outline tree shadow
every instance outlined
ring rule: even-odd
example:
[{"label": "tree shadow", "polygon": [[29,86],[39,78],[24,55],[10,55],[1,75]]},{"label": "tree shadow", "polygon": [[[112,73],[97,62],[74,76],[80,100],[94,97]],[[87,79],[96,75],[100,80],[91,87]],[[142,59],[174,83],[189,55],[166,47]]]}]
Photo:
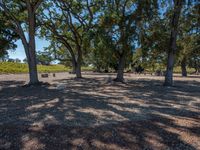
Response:
[{"label": "tree shadow", "polygon": [[[0,92],[0,149],[69,149],[73,148],[78,149],[193,149],[191,150],[200,148],[198,141],[200,136],[200,113],[199,108],[200,102],[199,98],[200,94],[198,86],[200,82],[190,81],[192,82],[181,81],[177,82],[177,87],[168,88],[160,86],[162,83],[158,80],[147,81],[137,80],[130,80],[125,84],[116,83],[112,82],[108,82],[99,78],[87,79],[75,80],[71,79],[65,80],[56,80],[57,83],[50,86],[24,88],[20,86],[24,83],[12,81],[8,82],[0,82],[3,88]],[[58,83],[65,85],[62,89],[57,89]],[[191,137],[192,141],[186,139]]]}]

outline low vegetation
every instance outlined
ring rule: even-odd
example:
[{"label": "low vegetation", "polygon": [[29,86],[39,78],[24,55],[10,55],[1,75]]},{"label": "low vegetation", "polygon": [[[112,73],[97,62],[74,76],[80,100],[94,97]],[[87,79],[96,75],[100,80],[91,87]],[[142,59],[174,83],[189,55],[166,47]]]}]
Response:
[{"label": "low vegetation", "polygon": [[[19,63],[7,62],[0,62],[0,72],[1,74],[12,73],[28,73],[28,65],[23,63]],[[61,72],[70,71],[71,68],[69,67],[65,67],[64,65],[60,65],[56,64],[57,65],[47,65],[49,66],[43,65],[38,65],[38,72]],[[84,69],[88,69],[90,68],[86,68]]]},{"label": "low vegetation", "polygon": [[[24,63],[8,62],[0,62],[0,74],[9,74],[24,73],[28,73],[28,65]],[[71,67],[67,67],[63,65],[59,64],[54,64],[56,65],[38,65],[38,72],[40,73],[57,72],[69,72],[71,71]],[[82,70],[85,71],[94,71],[94,68],[92,67],[82,67]],[[179,67],[175,67],[174,72],[175,73],[181,73],[181,68]],[[187,68],[188,73],[191,74],[195,71],[195,70],[191,68]],[[152,73],[156,72],[151,70],[153,69],[148,68],[145,68],[146,71]],[[164,69],[161,69],[161,71],[164,71]]]}]

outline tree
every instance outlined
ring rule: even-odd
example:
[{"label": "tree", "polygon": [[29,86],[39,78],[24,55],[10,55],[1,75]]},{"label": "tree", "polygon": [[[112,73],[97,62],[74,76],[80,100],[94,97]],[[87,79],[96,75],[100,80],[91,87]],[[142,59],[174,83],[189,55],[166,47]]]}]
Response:
[{"label": "tree", "polygon": [[23,61],[23,63],[27,64],[27,58],[24,58]]},{"label": "tree", "polygon": [[[47,47],[45,47],[45,52],[49,53],[49,55],[51,55],[52,60],[56,60],[60,62],[58,63],[64,65],[67,67],[69,67],[71,64],[71,56],[69,52],[69,51],[66,50],[65,46],[62,45],[64,44],[57,43],[57,41],[56,40],[52,40],[49,46]],[[75,68],[71,68],[73,69],[72,72],[73,73],[75,73]]]},{"label": "tree", "polygon": [[105,28],[107,32],[111,37],[111,41],[114,46],[115,44],[115,53],[118,59],[117,76],[115,80],[115,81],[124,82],[124,70],[126,66],[127,61],[132,59],[132,54],[135,49],[135,46],[138,38],[142,20],[149,17],[151,13],[150,13],[157,4],[156,1],[143,1],[121,0],[109,0],[104,2],[104,6],[102,7],[103,11],[103,15],[100,18],[100,24]]},{"label": "tree", "polygon": [[[136,61],[141,58],[142,62],[141,62],[143,66],[149,68],[154,72],[158,69],[159,70],[163,69],[163,68],[166,64],[166,60],[168,47],[169,41],[169,20],[167,16],[167,12],[164,16],[162,13],[156,12],[151,20],[147,20],[146,23],[144,21],[144,24],[149,24],[147,26],[143,26],[140,31],[140,39],[139,37],[140,48],[138,52],[136,55],[137,56],[136,60],[134,60],[132,61]],[[140,55],[138,55],[139,52]]]},{"label": "tree", "polygon": [[200,43],[199,45],[200,41],[200,35],[199,33],[190,37],[191,39],[190,38],[191,42],[190,42],[187,47],[190,51],[190,53],[188,55],[188,66],[195,69],[195,73],[198,74],[200,73]]},{"label": "tree", "polygon": [[[20,1],[18,0],[10,2],[9,0],[1,0],[0,3],[1,12],[2,12],[13,26],[14,27],[13,31],[18,34],[21,40],[24,47],[28,63],[29,71],[29,75],[30,79],[29,84],[30,85],[38,84],[39,83],[37,71],[36,60],[36,53],[35,42],[36,22],[36,18],[37,10],[40,5],[42,2],[42,0],[31,0],[33,1],[28,0],[24,0]],[[25,33],[26,31],[23,29],[28,28],[27,32],[28,34],[28,39],[26,38]]]},{"label": "tree", "polygon": [[167,68],[166,72],[164,85],[167,86],[172,86],[173,84],[173,71],[174,65],[175,55],[177,48],[176,39],[177,41],[178,27],[179,19],[181,12],[182,7],[183,5],[183,1],[181,0],[174,0],[173,17],[172,15],[171,24],[171,31],[169,47],[168,53],[167,64]]},{"label": "tree", "polygon": [[88,56],[89,61],[94,67],[96,72],[101,72],[103,71],[108,72],[110,68],[111,69],[117,70],[117,59],[115,53],[114,54],[115,46],[111,41],[112,41],[112,37],[108,35],[108,34],[105,29],[100,26],[97,25],[93,34],[91,37],[91,50]]},{"label": "tree", "polygon": [[[87,38],[89,36],[87,36],[92,27],[93,15],[94,12],[92,8],[95,6],[93,4],[91,0],[83,1],[69,0],[71,1],[61,1],[53,2],[49,1],[44,8],[44,13],[42,14],[41,15],[41,25],[42,23],[44,29],[40,33],[50,40],[54,41],[55,43],[55,39],[58,43],[62,44],[62,48],[64,46],[66,50],[70,53],[71,57],[72,66],[73,66],[77,78],[81,78],[82,77],[81,72],[81,67],[83,60],[83,55],[87,50],[89,46],[89,42]],[[48,12],[48,16],[46,13],[45,12]]]},{"label": "tree", "polygon": [[50,65],[53,60],[53,58],[49,52],[47,51],[42,51],[44,52],[38,51],[37,54],[37,64],[48,65]]},{"label": "tree", "polygon": [[5,16],[4,17],[2,13],[0,13],[0,59],[3,61],[8,58],[8,54],[7,50],[14,49],[16,48],[16,44],[14,42],[19,38],[16,33],[12,31],[13,27],[13,25],[8,22]]},{"label": "tree", "polygon": [[21,60],[18,58],[16,58],[15,61],[17,63],[21,63]]},{"label": "tree", "polygon": [[[140,35],[141,50],[142,52],[140,57],[141,57],[143,61],[143,65],[147,66],[149,68],[153,68],[153,72],[159,66],[160,71],[166,64],[167,60],[166,58],[170,48],[169,45],[171,36],[170,38],[171,25],[169,26],[172,22],[173,13],[174,13],[173,5],[167,2],[162,2],[158,5],[160,5],[158,13],[154,14],[153,19],[148,21],[146,26],[140,31],[141,37]],[[176,50],[174,53],[174,58],[176,54],[176,59],[174,59],[174,66],[181,65],[182,71],[182,75],[185,76],[187,75],[186,67],[191,56],[193,49],[197,49],[198,43],[193,41],[197,35],[198,31],[199,24],[198,6],[195,1],[189,4],[185,1],[182,9],[182,13],[180,14],[179,25],[177,32],[177,42]],[[163,7],[167,9],[163,10]],[[191,43],[192,43],[193,47],[192,49]]]},{"label": "tree", "polygon": [[183,10],[183,12],[180,18],[180,31],[179,38],[177,42],[178,46],[178,61],[181,66],[182,74],[182,76],[187,76],[187,69],[186,67],[188,66],[196,69],[196,72],[198,69],[194,67],[196,63],[197,62],[200,55],[198,51],[200,47],[199,43],[200,43],[199,39],[200,37],[199,30],[200,32],[200,18],[199,13],[200,9],[200,5],[194,1],[194,2],[189,5],[186,5]]}]

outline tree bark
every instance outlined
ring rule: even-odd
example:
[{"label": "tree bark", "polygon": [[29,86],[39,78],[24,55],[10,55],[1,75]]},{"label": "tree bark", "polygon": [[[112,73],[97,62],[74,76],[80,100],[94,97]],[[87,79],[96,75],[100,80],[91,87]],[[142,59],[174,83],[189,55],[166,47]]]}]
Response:
[{"label": "tree bark", "polygon": [[82,78],[81,69],[81,63],[75,60],[74,62],[72,59],[72,74],[76,74],[76,78]]},{"label": "tree bark", "polygon": [[76,62],[73,58],[71,62],[72,64],[72,74],[75,74],[76,72]]},{"label": "tree bark", "polygon": [[195,69],[195,73],[197,76],[200,72],[200,68],[198,67],[196,67]]},{"label": "tree bark", "polygon": [[35,38],[35,12],[33,12],[33,8],[31,7],[32,8],[28,8],[28,12],[29,28],[29,39],[28,50],[28,54],[29,56],[27,57],[29,69],[29,75],[30,79],[29,84],[33,85],[34,84],[38,84],[39,82],[38,77],[37,66],[36,59],[36,55]]},{"label": "tree bark", "polygon": [[125,61],[125,55],[124,52],[121,56],[120,54],[119,62],[118,66],[117,75],[116,79],[113,81],[120,82],[124,82],[124,75]]},{"label": "tree bark", "polygon": [[167,86],[172,86],[173,84],[173,74],[174,60],[174,54],[175,53],[172,52],[168,53],[168,56],[167,69],[165,77],[165,81],[164,85]]},{"label": "tree bark", "polygon": [[[78,50],[78,57],[77,57],[77,62],[76,62],[76,78],[82,78],[82,73],[81,73],[81,64],[82,64],[82,52],[81,49]],[[80,47],[79,47],[80,48]]]},{"label": "tree bark", "polygon": [[76,67],[76,78],[82,78],[81,67],[81,66],[80,62],[77,62]]},{"label": "tree bark", "polygon": [[31,56],[31,60],[29,62],[28,60],[29,71],[29,75],[30,79],[29,83],[30,85],[34,85],[39,83],[37,71],[37,67],[36,62],[34,59],[35,59],[34,56]]},{"label": "tree bark", "polygon": [[181,0],[175,0],[174,3],[174,13],[172,18],[171,31],[170,42],[168,54],[167,67],[165,78],[164,86],[173,86],[173,76],[174,60],[177,47],[176,42],[178,30],[178,25],[179,19],[181,12],[183,1]]},{"label": "tree bark", "polygon": [[181,60],[181,65],[182,75],[183,77],[187,77],[187,73],[186,64],[186,58],[183,58],[182,62]]}]

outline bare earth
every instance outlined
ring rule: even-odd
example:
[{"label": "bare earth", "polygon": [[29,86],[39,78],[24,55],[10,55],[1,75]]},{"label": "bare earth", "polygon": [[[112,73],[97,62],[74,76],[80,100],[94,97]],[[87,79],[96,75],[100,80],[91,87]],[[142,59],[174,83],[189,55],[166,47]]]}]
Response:
[{"label": "bare earth", "polygon": [[55,77],[50,76],[49,78],[40,80],[51,84],[40,87],[31,87],[25,88],[21,86],[28,80],[28,75],[0,75],[0,149],[19,150],[17,149],[30,150],[35,150],[44,149],[48,150],[77,149],[101,149],[116,150],[120,149],[145,150],[171,149],[176,150],[193,150],[200,149],[200,76],[191,76],[184,78],[177,75],[175,78],[175,87],[162,87],[163,77],[157,77],[149,75],[142,75],[126,74],[126,84],[116,83],[112,81],[116,74],[107,74],[83,73],[84,79],[74,79],[73,76],[67,73],[57,73]]}]

